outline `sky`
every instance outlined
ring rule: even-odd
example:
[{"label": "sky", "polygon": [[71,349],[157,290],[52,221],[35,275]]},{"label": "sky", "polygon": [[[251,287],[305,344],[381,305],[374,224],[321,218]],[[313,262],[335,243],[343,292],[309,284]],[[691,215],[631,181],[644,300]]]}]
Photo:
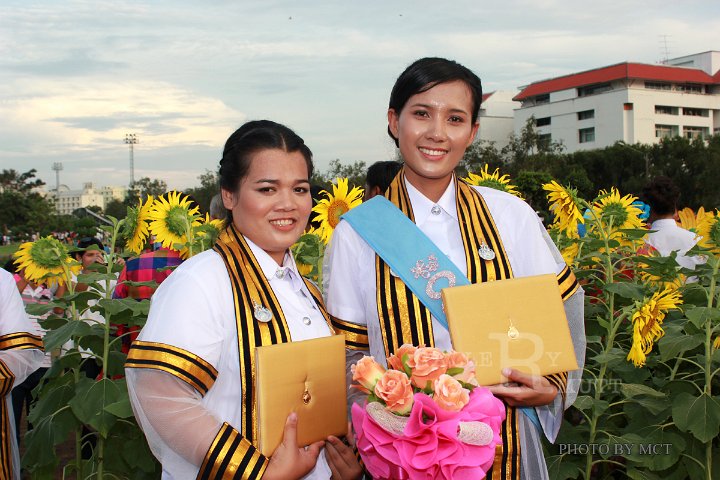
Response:
[{"label": "sky", "polygon": [[208,170],[216,171],[225,140],[243,121],[266,118],[288,125],[300,135],[313,152],[317,170],[325,171],[334,158],[347,165],[361,160],[368,164],[394,158],[395,148],[386,133],[387,102],[394,81],[406,66],[421,56],[441,56],[459,61],[482,77],[484,91],[513,90],[538,80],[627,61],[655,64],[663,59],[720,49],[720,2],[714,0],[674,2],[555,0],[456,1],[398,0],[305,0],[206,1],[2,0],[0,19],[0,169],[35,170],[50,190],[56,186],[52,163],[61,162],[60,183],[74,190],[91,181],[97,186],[129,184],[129,146],[124,143],[125,134],[136,133],[138,141],[134,149],[134,176],[165,180],[170,188],[181,189],[200,185],[199,176]]}]

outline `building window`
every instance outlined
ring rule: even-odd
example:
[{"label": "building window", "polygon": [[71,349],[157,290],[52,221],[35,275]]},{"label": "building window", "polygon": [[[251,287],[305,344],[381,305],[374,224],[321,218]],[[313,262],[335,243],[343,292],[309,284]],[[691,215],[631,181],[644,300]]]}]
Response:
[{"label": "building window", "polygon": [[696,84],[681,84],[676,86],[676,91],[681,91],[687,93],[694,93],[701,94],[703,93],[703,89],[702,85]]},{"label": "building window", "polygon": [[662,138],[678,136],[679,134],[679,127],[676,125],[667,125],[655,124],[655,134],[656,138]]},{"label": "building window", "polygon": [[690,116],[695,116],[708,117],[709,113],[708,109],[696,108],[683,108],[683,115]]},{"label": "building window", "polygon": [[537,144],[539,148],[544,149],[548,149],[552,141],[551,134],[547,133],[549,134],[539,134],[537,138]]},{"label": "building window", "polygon": [[687,138],[692,139],[699,138],[703,138],[709,135],[709,127],[688,126],[683,127],[683,135]]},{"label": "building window", "polygon": [[656,105],[655,108],[655,114],[677,115],[679,110],[678,107],[660,105]]},{"label": "building window", "polygon": [[608,82],[604,83],[584,86],[577,89],[579,97],[582,97],[602,93],[607,91],[612,90],[612,85]]},{"label": "building window", "polygon": [[632,111],[634,107],[633,103],[624,103],[623,106],[623,110],[626,111]]},{"label": "building window", "polygon": [[538,105],[542,104],[546,104],[550,102],[550,95],[548,94],[542,94],[544,95],[539,95],[535,97],[535,104]]},{"label": "building window", "polygon": [[577,116],[578,120],[594,119],[594,110],[585,110],[587,111],[582,111],[577,113]]},{"label": "building window", "polygon": [[595,127],[590,127],[592,128],[587,128],[579,129],[579,143],[586,143],[595,141]]},{"label": "building window", "polygon": [[646,81],[645,84],[645,88],[647,89],[662,90],[671,90],[673,86],[669,83],[657,82],[650,82]]},{"label": "building window", "polygon": [[551,125],[551,117],[542,117],[544,118],[539,118],[535,120],[535,126],[538,127],[546,126]]}]

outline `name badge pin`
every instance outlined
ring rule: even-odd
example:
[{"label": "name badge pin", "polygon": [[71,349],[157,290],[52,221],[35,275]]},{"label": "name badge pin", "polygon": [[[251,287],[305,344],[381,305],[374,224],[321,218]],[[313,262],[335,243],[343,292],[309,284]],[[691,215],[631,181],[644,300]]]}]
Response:
[{"label": "name badge pin", "polygon": [[255,319],[261,322],[266,323],[271,321],[273,317],[272,313],[269,309],[258,304],[254,302],[254,313],[253,315]]},{"label": "name badge pin", "polygon": [[496,255],[494,251],[485,243],[483,242],[478,251],[479,255],[483,260],[490,261],[494,259],[495,259]]}]

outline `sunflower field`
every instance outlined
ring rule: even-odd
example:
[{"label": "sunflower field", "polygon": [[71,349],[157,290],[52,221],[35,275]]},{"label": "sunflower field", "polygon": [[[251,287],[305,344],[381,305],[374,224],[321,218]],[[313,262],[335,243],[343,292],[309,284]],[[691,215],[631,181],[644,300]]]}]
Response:
[{"label": "sunflower field", "polygon": [[[680,211],[681,225],[703,237],[690,253],[703,259],[694,271],[680,268],[674,256],[663,258],[644,246],[647,211],[635,197],[610,189],[589,200],[579,198],[575,189],[552,182],[543,185],[553,219],[548,231],[585,290],[586,364],[578,398],[566,412],[565,423],[555,444],[545,446],[550,479],[720,479],[720,315],[718,287],[720,264],[720,216],[717,211]],[[28,306],[29,314],[50,314],[44,322],[46,350],[59,352],[42,384],[29,417],[34,427],[26,436],[23,465],[34,478],[53,478],[60,469],[65,478],[159,478],[159,469],[133,416],[123,375],[123,336],[116,333],[142,327],[148,315],[149,300],[112,299],[112,285],[122,267],[121,255],[109,253],[92,273],[82,273],[64,245],[47,238],[21,247],[16,259],[33,279],[66,283],[69,293],[47,305]],[[152,198],[128,210],[128,216],[110,227],[111,253],[117,241],[125,242],[126,255],[140,254],[150,235],[187,258],[212,246],[223,224],[202,216],[182,196],[169,194],[158,200]],[[361,202],[362,189],[349,187],[347,179],[340,179],[313,209],[319,224],[307,231],[293,248],[300,272],[322,285],[322,257],[340,216]],[[468,183],[496,188],[521,196],[508,177],[486,168],[465,178]],[[89,357],[101,366],[101,376],[91,380],[82,371]],[[63,457],[57,449],[72,439],[72,458]],[[86,311],[98,312],[106,322],[84,321]],[[157,286],[146,282],[132,286]]]}]

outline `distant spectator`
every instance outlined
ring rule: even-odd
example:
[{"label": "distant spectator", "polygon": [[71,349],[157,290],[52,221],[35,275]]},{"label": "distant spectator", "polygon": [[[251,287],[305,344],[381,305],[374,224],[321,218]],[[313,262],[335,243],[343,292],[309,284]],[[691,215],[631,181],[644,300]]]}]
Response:
[{"label": "distant spectator", "polygon": [[402,163],[394,161],[379,161],[370,166],[367,171],[363,201],[367,201],[377,195],[383,195],[395,177],[402,167]]},{"label": "distant spectator", "polygon": [[212,198],[209,209],[209,214],[212,219],[219,219],[224,220],[227,215],[227,211],[224,206],[222,201],[221,194],[219,193]]},{"label": "distant spectator", "polygon": [[650,228],[653,232],[648,235],[647,244],[654,248],[661,256],[669,256],[674,250],[677,254],[676,260],[679,265],[686,268],[694,269],[696,265],[702,262],[702,258],[695,256],[686,255],[687,251],[693,247],[699,239],[695,234],[678,226],[675,220],[677,213],[677,205],[680,195],[680,191],[670,178],[663,176],[657,176],[643,190],[644,201],[650,206]]}]

